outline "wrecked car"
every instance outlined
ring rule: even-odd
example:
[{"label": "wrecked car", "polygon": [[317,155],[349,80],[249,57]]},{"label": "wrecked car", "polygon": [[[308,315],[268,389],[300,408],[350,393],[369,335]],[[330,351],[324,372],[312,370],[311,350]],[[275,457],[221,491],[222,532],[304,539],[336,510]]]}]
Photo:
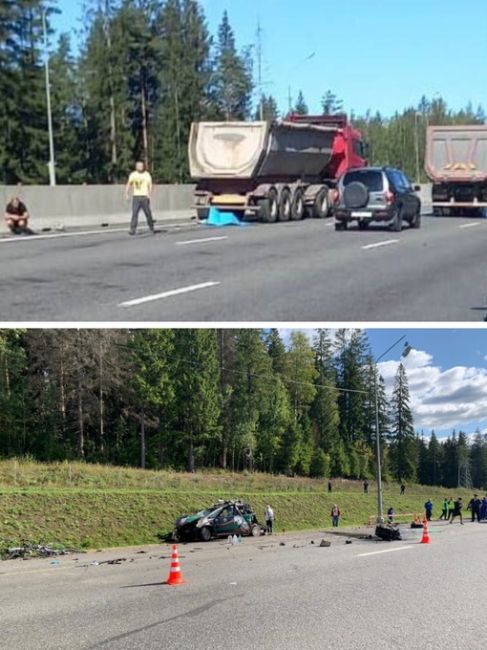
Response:
[{"label": "wrecked car", "polygon": [[257,518],[250,505],[237,501],[223,501],[191,515],[185,515],[176,521],[173,537],[174,541],[193,541],[198,540],[207,541],[216,537],[228,537],[229,535],[260,536],[264,531],[263,527],[258,523]]}]

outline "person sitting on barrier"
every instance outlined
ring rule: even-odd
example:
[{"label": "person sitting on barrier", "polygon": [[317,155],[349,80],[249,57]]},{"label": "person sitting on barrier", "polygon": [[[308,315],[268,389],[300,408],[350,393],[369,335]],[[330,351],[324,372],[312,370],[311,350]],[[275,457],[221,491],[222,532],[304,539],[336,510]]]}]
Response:
[{"label": "person sitting on barrier", "polygon": [[5,219],[8,226],[12,233],[17,234],[29,233],[28,222],[30,216],[26,206],[20,199],[19,197],[13,197],[7,205],[5,211]]}]

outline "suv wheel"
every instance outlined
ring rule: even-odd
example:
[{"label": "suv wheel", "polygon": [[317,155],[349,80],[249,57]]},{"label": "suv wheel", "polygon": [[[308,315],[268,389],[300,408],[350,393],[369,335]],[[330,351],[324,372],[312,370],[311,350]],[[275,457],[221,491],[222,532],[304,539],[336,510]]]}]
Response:
[{"label": "suv wheel", "polygon": [[400,208],[396,208],[396,210],[394,214],[394,216],[390,225],[390,229],[394,232],[401,232],[403,223],[402,212]]}]

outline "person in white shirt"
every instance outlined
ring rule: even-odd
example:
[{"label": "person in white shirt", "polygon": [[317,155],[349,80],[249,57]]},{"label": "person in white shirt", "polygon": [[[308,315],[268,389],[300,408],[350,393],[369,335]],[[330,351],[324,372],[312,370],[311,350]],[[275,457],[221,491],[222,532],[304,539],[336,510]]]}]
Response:
[{"label": "person in white shirt", "polygon": [[273,530],[274,513],[273,510],[270,505],[267,505],[266,507],[264,516],[266,524],[268,534],[272,534]]}]

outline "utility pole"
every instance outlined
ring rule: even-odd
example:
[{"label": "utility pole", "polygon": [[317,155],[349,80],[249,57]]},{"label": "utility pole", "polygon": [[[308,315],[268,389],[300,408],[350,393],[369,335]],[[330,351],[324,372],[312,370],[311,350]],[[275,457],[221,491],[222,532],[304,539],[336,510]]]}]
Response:
[{"label": "utility pole", "polygon": [[263,91],[262,68],[262,60],[263,56],[262,43],[262,38],[263,32],[259,20],[257,30],[257,46],[256,51],[257,55],[258,75],[257,74],[258,79],[257,83],[259,96],[259,117],[260,121],[264,121],[264,104]]},{"label": "utility pole", "polygon": [[52,118],[51,95],[48,44],[46,18],[46,11],[45,8],[42,12],[42,22],[44,38],[44,47],[45,51],[44,55],[45,61],[45,78],[46,92],[47,114],[48,127],[49,147],[49,161],[48,165],[49,173],[49,181],[51,187],[56,186],[55,155]]},{"label": "utility pole", "polygon": [[419,116],[418,111],[415,111],[415,143],[416,165],[416,181],[419,185],[420,181],[420,153],[419,130]]}]

